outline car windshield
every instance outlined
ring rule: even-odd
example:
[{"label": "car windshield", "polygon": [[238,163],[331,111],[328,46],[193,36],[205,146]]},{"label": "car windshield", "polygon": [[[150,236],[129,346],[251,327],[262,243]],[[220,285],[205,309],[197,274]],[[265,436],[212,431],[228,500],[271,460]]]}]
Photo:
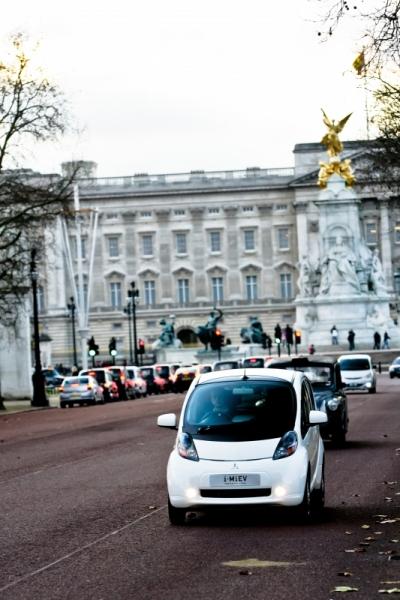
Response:
[{"label": "car windshield", "polygon": [[400,363],[400,357],[399,357],[395,359],[392,364],[395,365],[399,365]]},{"label": "car windshield", "polygon": [[233,361],[226,362],[220,363],[215,365],[214,370],[214,371],[227,370],[239,368],[237,362]]},{"label": "car windshield", "polygon": [[262,358],[248,358],[243,361],[243,367],[246,368],[263,368],[264,366],[264,359]]},{"label": "car windshield", "polygon": [[370,365],[369,360],[364,358],[351,358],[347,359],[340,359],[340,368],[342,371],[365,370],[370,370]]},{"label": "car windshield", "polygon": [[196,438],[218,441],[248,441],[280,438],[285,433],[294,428],[296,413],[296,398],[292,387],[288,382],[269,380],[248,380],[213,382],[198,385],[191,395],[186,408],[184,417],[183,430],[191,434]]}]

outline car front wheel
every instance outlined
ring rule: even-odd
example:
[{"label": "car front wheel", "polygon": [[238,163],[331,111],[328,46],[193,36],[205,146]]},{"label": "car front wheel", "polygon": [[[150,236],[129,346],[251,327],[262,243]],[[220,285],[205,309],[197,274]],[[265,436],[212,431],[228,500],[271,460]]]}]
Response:
[{"label": "car front wheel", "polygon": [[315,489],[311,492],[311,502],[312,512],[317,515],[320,515],[324,507],[325,501],[325,464],[323,464],[322,469],[322,476],[320,486],[319,488]]},{"label": "car front wheel", "polygon": [[168,499],[168,514],[171,525],[184,525],[185,521],[186,513],[186,509],[174,507],[171,503],[169,497]]},{"label": "car front wheel", "polygon": [[312,509],[313,509],[311,497],[310,479],[310,475],[308,472],[307,476],[302,503],[297,507],[297,511],[299,519],[302,523],[307,523],[311,522],[312,518]]}]

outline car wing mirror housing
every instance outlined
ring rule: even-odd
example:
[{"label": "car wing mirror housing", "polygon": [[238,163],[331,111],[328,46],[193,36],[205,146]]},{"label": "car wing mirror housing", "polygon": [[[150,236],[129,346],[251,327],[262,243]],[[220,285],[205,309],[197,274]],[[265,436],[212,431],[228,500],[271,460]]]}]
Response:
[{"label": "car wing mirror housing", "polygon": [[177,427],[177,418],[175,414],[173,413],[168,413],[166,414],[160,415],[157,420],[157,425],[161,427],[171,428],[172,429],[176,429]]},{"label": "car wing mirror housing", "polygon": [[327,414],[324,412],[316,410],[311,410],[309,416],[309,422],[311,426],[316,425],[327,423]]}]

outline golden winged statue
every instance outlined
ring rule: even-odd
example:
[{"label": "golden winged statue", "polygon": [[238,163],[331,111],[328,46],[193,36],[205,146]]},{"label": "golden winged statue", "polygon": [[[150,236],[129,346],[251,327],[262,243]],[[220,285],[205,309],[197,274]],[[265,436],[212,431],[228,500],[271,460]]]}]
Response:
[{"label": "golden winged statue", "polygon": [[321,141],[322,144],[326,145],[327,149],[327,152],[330,157],[334,157],[338,156],[343,149],[343,145],[339,138],[338,134],[342,131],[346,123],[350,117],[352,113],[349,114],[337,123],[335,123],[335,120],[330,120],[326,114],[323,109],[321,109],[323,114],[323,123],[328,127],[328,132],[324,136]]}]

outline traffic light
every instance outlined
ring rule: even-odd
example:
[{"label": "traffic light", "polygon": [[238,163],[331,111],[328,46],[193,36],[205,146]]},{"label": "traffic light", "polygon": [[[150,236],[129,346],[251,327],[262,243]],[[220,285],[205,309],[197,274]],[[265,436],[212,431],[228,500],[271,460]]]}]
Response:
[{"label": "traffic light", "polygon": [[296,345],[302,344],[301,343],[301,331],[299,330],[295,330],[295,341]]},{"label": "traffic light", "polygon": [[143,339],[139,339],[138,342],[138,354],[142,354],[141,355],[145,353],[145,343]]},{"label": "traffic light", "polygon": [[89,355],[93,357],[99,354],[99,347],[95,342],[95,340],[93,336],[88,340],[87,345],[88,343],[88,351]]},{"label": "traffic light", "polygon": [[115,336],[110,339],[109,346],[109,352],[111,356],[115,357],[117,354],[116,344],[117,344]]},{"label": "traffic light", "polygon": [[213,350],[220,350],[224,343],[224,336],[219,328],[216,328],[213,334],[211,342],[211,346]]}]

